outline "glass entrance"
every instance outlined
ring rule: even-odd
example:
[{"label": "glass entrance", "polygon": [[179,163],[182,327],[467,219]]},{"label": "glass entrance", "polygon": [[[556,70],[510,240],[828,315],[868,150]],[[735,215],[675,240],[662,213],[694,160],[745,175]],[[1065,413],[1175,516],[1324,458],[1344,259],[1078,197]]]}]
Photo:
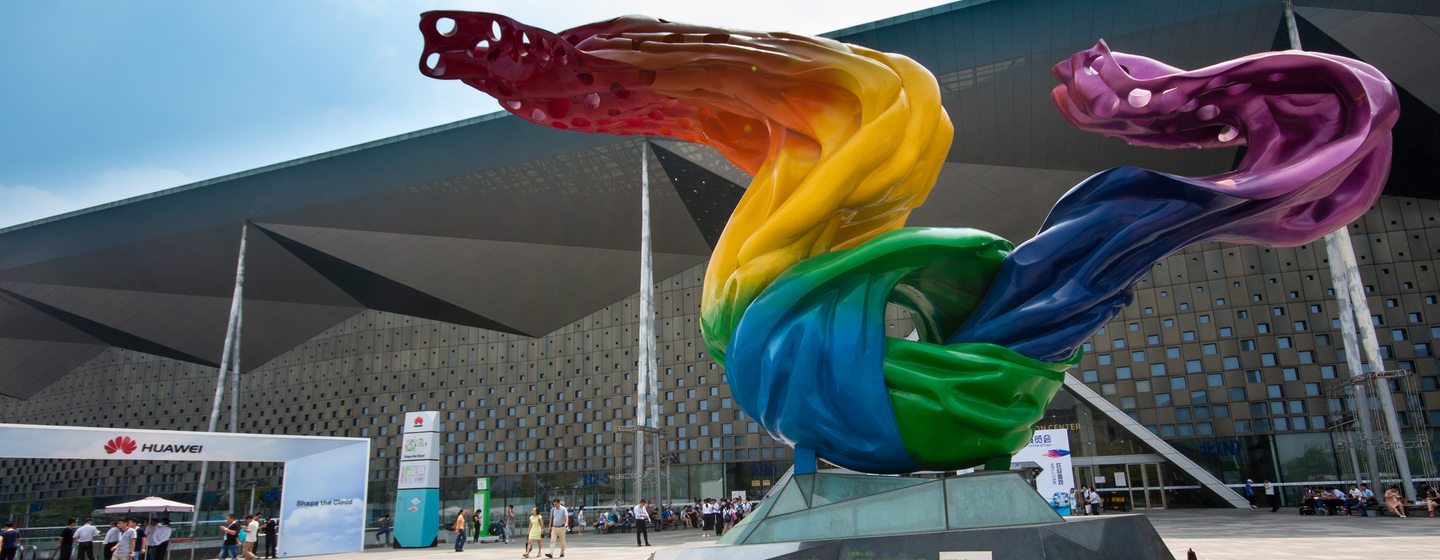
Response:
[{"label": "glass entrance", "polygon": [[1130,502],[1135,509],[1163,509],[1165,505],[1165,498],[1164,485],[1161,466],[1157,463],[1126,464],[1127,485],[1130,496]]},{"label": "glass entrance", "polygon": [[1166,487],[1163,475],[1164,469],[1160,463],[1149,462],[1145,463],[1123,463],[1076,467],[1077,480],[1081,484],[1090,485],[1100,490],[1107,510],[1162,509],[1167,508]]}]

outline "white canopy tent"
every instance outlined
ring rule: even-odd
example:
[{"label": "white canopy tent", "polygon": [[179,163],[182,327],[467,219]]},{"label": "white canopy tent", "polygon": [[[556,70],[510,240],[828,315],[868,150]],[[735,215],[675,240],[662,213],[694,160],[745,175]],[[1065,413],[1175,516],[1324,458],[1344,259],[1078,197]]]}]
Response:
[{"label": "white canopy tent", "polygon": [[146,513],[179,512],[192,513],[196,510],[193,505],[181,503],[152,496],[140,500],[107,506],[103,509],[107,513]]}]

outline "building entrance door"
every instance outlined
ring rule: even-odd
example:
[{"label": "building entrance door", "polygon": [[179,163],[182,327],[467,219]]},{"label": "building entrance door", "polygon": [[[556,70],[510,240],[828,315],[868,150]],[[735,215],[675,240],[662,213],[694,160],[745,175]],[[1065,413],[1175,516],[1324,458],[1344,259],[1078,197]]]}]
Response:
[{"label": "building entrance door", "polygon": [[1132,507],[1139,509],[1165,509],[1165,496],[1161,465],[1157,463],[1126,464],[1127,480]]},{"label": "building entrance door", "polygon": [[1107,457],[1087,458],[1092,465],[1080,465],[1076,467],[1077,481],[1100,490],[1107,509],[1122,511],[1136,509],[1163,509],[1167,507],[1166,486],[1163,467],[1156,456],[1137,456],[1119,457],[1111,456],[1109,462],[1102,461]]}]

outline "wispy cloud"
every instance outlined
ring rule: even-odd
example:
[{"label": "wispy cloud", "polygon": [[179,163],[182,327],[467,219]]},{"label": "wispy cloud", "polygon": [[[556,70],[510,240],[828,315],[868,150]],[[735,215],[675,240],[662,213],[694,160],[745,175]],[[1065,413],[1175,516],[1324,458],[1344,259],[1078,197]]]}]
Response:
[{"label": "wispy cloud", "polygon": [[118,168],[105,171],[82,184],[59,188],[48,188],[32,185],[0,185],[0,227],[7,227],[124,199],[194,182],[194,178],[172,170],[156,168]]}]

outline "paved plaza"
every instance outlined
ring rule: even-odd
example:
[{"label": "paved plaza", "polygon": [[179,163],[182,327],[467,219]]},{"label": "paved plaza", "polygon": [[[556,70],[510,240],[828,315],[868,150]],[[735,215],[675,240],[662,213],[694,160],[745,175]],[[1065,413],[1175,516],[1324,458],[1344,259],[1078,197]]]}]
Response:
[{"label": "paved plaza", "polygon": [[[1418,516],[1409,518],[1300,517],[1291,507],[1275,514],[1265,510],[1174,510],[1146,513],[1178,559],[1185,560],[1187,550],[1193,549],[1201,560],[1274,559],[1348,560],[1436,558],[1440,551],[1440,520]],[[570,536],[566,556],[578,560],[644,560],[655,551],[710,546],[716,539],[703,537],[699,531],[667,531],[651,534],[651,547],[635,548],[633,534]],[[371,549],[365,553],[331,556],[338,559],[389,560],[439,558],[486,560],[520,558],[524,548],[518,540],[508,544],[468,544],[464,552],[456,553],[448,542],[434,549],[414,550]]]}]

